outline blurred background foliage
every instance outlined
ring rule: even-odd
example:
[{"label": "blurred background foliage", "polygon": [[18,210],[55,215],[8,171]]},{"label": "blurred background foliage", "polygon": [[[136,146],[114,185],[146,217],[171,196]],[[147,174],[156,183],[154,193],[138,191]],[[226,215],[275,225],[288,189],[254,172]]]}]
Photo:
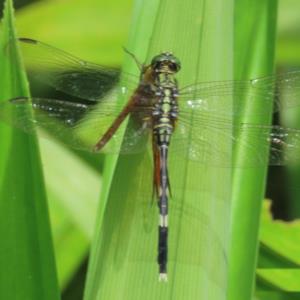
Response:
[{"label": "blurred background foliage", "polygon": [[[65,148],[56,142],[41,140],[41,150],[48,195],[60,286],[63,292],[63,299],[82,299],[82,295],[90,240],[92,236],[99,195],[99,183],[101,179],[101,171],[104,164],[102,157],[73,151]],[[126,44],[132,12],[133,0],[74,0],[70,1],[52,0],[15,0],[18,36],[34,38],[58,47],[87,60],[117,67],[121,66],[124,53],[121,47]],[[290,224],[280,221],[274,221],[269,213],[270,205],[266,204],[262,215],[261,238],[261,247],[257,275],[257,289],[260,299],[293,299],[290,293],[287,298],[279,296],[275,298],[274,289],[283,293],[300,291],[299,279],[300,248],[294,245],[300,245],[300,224],[297,220]],[[278,34],[276,58],[277,69],[283,71],[300,67],[300,0],[279,0]],[[273,200],[272,213],[278,219],[291,219],[300,216],[300,208],[298,203],[300,187],[295,188],[300,181],[299,168],[285,170],[278,168],[270,171],[267,196]],[[292,178],[293,184],[288,188],[288,177]],[[3,0],[1,0],[0,5],[2,13]],[[81,178],[85,178],[83,186]]]},{"label": "blurred background foliage", "polygon": [[[101,170],[103,166],[103,157],[68,149],[56,142],[43,139],[40,142],[45,179],[50,210],[50,214],[57,266],[60,286],[63,294],[63,299],[82,299],[89,245],[93,232],[98,200],[100,192]],[[45,42],[88,60],[120,68],[123,56],[122,46],[126,43],[131,17],[132,1],[85,1],[77,0],[75,1],[14,1],[16,12],[17,30],[19,36],[31,37]],[[1,0],[1,13],[4,4]],[[81,182],[84,177],[84,186]]]}]

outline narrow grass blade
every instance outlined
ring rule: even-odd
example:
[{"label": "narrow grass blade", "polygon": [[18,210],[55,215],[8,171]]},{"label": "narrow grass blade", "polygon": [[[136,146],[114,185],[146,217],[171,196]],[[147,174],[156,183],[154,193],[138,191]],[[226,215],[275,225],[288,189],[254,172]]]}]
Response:
[{"label": "narrow grass blade", "polygon": [[[256,264],[258,244],[258,235],[259,223],[262,200],[264,196],[266,173],[266,168],[238,169],[234,170],[233,192],[232,222],[231,226],[232,234],[230,254],[229,295],[228,299],[233,300],[246,300],[251,299],[254,287],[254,280]],[[273,73],[275,39],[276,25],[276,14],[277,10],[276,1],[249,1],[245,0],[236,2],[235,21],[235,53],[237,54],[235,58],[235,78],[240,79],[255,78],[260,76],[269,75]],[[269,119],[265,117],[261,118],[250,113],[251,118],[244,118],[238,121],[245,123],[250,123],[269,124],[271,120],[272,107],[269,107],[270,111],[270,115]],[[241,157],[247,157],[246,149],[240,148],[235,152],[238,161]],[[256,108],[246,107],[245,108],[246,113]],[[245,142],[252,144],[254,142],[250,139]],[[260,145],[254,145],[259,149]],[[267,156],[269,153],[263,153]]]},{"label": "narrow grass blade", "polygon": [[[227,247],[228,238],[231,184],[231,169],[206,167],[187,160],[187,153],[170,156],[170,173],[173,195],[170,206],[169,278],[167,283],[158,283],[157,244],[158,211],[155,204],[151,206],[152,192],[152,174],[153,170],[151,153],[119,158],[115,167],[112,163],[107,172],[105,191],[101,200],[107,202],[107,207],[99,212],[99,222],[91,258],[85,294],[85,300],[112,299],[226,299],[227,273]],[[233,1],[197,1],[165,0],[163,1],[137,1],[128,48],[142,61],[149,61],[154,55],[162,51],[171,51],[181,59],[182,70],[178,78],[181,86],[199,81],[231,79],[233,75],[232,65],[233,41]],[[125,64],[125,70],[130,72],[134,69]],[[212,142],[221,143],[217,139],[212,136]],[[232,146],[218,144],[219,148]],[[231,103],[227,103],[229,111]]]},{"label": "narrow grass blade", "polygon": [[278,290],[286,292],[295,293],[300,293],[300,285],[299,280],[297,280],[300,276],[300,269],[258,269],[257,272],[258,282],[259,284],[268,286],[269,290],[278,291]]},{"label": "narrow grass blade", "polygon": [[254,299],[261,300],[271,300],[269,299],[276,300],[298,300],[300,296],[300,293],[287,292],[275,291],[263,291],[258,293],[256,298]]},{"label": "narrow grass blade", "polygon": [[[46,200],[38,149],[35,139],[1,124],[0,178],[1,182],[0,191],[0,235],[2,240],[0,254],[0,299],[28,299],[32,300],[59,299],[59,292],[57,282]],[[17,46],[15,42],[16,36],[14,25],[12,1],[7,0],[5,5],[3,22],[0,34],[0,59],[1,67],[0,90],[0,100],[5,101],[17,96],[29,96],[27,82]]]},{"label": "narrow grass blade", "polygon": [[[292,268],[300,268],[300,221],[298,220],[287,222],[280,220],[273,220],[270,209],[270,201],[265,201],[264,204],[261,218],[260,239],[264,249],[265,255],[265,260],[260,259],[259,262],[258,268],[281,268],[285,269]],[[269,254],[269,260],[267,257]]]},{"label": "narrow grass blade", "polygon": [[90,241],[92,237],[96,218],[97,199],[99,196],[100,186],[99,188],[100,175],[88,164],[71,151],[57,142],[41,139],[40,142],[43,166],[45,177],[47,193],[48,198],[54,244],[56,262],[59,282],[61,289],[64,289],[69,283],[88,252]]},{"label": "narrow grass blade", "polygon": [[256,290],[256,294],[263,299],[268,299],[261,296],[266,290],[282,294],[280,299],[298,299],[300,292],[300,286],[299,282],[300,270],[299,246],[300,232],[300,223],[298,219],[292,222],[286,222],[279,220],[273,220],[270,210],[270,201],[265,201],[263,207],[261,219],[260,238],[263,247],[261,247],[258,265],[256,272],[257,281]]}]

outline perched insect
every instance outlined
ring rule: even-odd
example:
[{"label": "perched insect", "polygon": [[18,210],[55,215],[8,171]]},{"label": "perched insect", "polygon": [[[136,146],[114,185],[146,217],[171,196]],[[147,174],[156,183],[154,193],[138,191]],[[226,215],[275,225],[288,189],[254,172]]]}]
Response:
[{"label": "perched insect", "polygon": [[[181,68],[181,62],[170,52],[164,52],[155,56],[149,65],[141,65],[133,54],[129,53],[136,61],[141,73],[139,80],[133,75],[123,73],[120,80],[117,70],[107,68],[81,60],[65,52],[31,39],[21,38],[20,42],[28,53],[27,58],[30,66],[40,80],[56,89],[77,98],[68,101],[52,99],[19,97],[0,104],[0,117],[5,120],[30,133],[37,125],[46,129],[72,147],[95,152],[101,151],[109,153],[134,153],[146,150],[149,137],[151,135],[154,165],[153,176],[153,185],[159,209],[159,230],[158,253],[159,274],[161,280],[167,280],[168,201],[171,196],[170,181],[168,173],[168,151],[181,153],[181,158],[193,160],[203,164],[225,167],[254,167],[268,164],[279,165],[296,158],[300,147],[300,130],[275,126],[243,123],[232,120],[248,114],[259,115],[269,115],[272,104],[275,112],[283,109],[299,106],[300,96],[300,71],[292,72],[252,80],[236,81],[202,82],[179,88],[175,75]],[[242,144],[247,150],[236,164],[231,163],[232,149],[221,149],[211,141],[212,134],[215,138],[229,142],[233,145]],[[128,116],[132,117],[125,135],[117,130]],[[119,100],[120,96],[129,98],[127,104],[123,106]],[[269,160],[261,153],[261,149],[270,150]],[[5,113],[13,107],[22,113],[11,114]],[[250,112],[243,111],[246,103],[250,103],[252,107]],[[33,113],[23,114],[25,107],[32,107]],[[231,98],[235,99],[232,106],[227,108]],[[249,137],[255,144],[248,144]],[[281,97],[283,90],[285,97]],[[256,143],[260,145],[258,150]]]}]

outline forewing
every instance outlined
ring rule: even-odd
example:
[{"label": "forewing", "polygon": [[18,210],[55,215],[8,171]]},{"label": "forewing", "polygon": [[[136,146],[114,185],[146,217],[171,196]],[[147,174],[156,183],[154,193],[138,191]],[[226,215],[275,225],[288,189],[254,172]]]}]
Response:
[{"label": "forewing", "polygon": [[47,85],[51,86],[57,90],[76,97],[93,101],[101,101],[104,96],[117,84],[121,85],[125,88],[133,88],[137,86],[139,80],[136,76],[127,74],[122,75],[122,79],[120,82],[120,70],[107,67],[97,64],[88,62],[80,59],[66,52],[38,41],[26,38],[20,38],[21,46],[27,71],[40,81]]}]

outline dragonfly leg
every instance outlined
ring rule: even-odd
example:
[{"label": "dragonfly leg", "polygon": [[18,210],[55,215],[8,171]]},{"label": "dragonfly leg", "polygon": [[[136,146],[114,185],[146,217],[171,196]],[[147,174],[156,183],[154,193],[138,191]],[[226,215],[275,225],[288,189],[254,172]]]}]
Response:
[{"label": "dragonfly leg", "polygon": [[101,150],[111,138],[117,130],[121,124],[131,111],[133,106],[135,105],[135,97],[133,96],[126,106],[123,109],[116,118],[112,124],[99,140],[94,147],[94,151],[97,152]]},{"label": "dragonfly leg", "polygon": [[123,47],[123,49],[125,52],[126,53],[132,57],[138,67],[141,72],[143,71],[144,67],[144,66],[131,51],[130,52],[127,48]]}]

